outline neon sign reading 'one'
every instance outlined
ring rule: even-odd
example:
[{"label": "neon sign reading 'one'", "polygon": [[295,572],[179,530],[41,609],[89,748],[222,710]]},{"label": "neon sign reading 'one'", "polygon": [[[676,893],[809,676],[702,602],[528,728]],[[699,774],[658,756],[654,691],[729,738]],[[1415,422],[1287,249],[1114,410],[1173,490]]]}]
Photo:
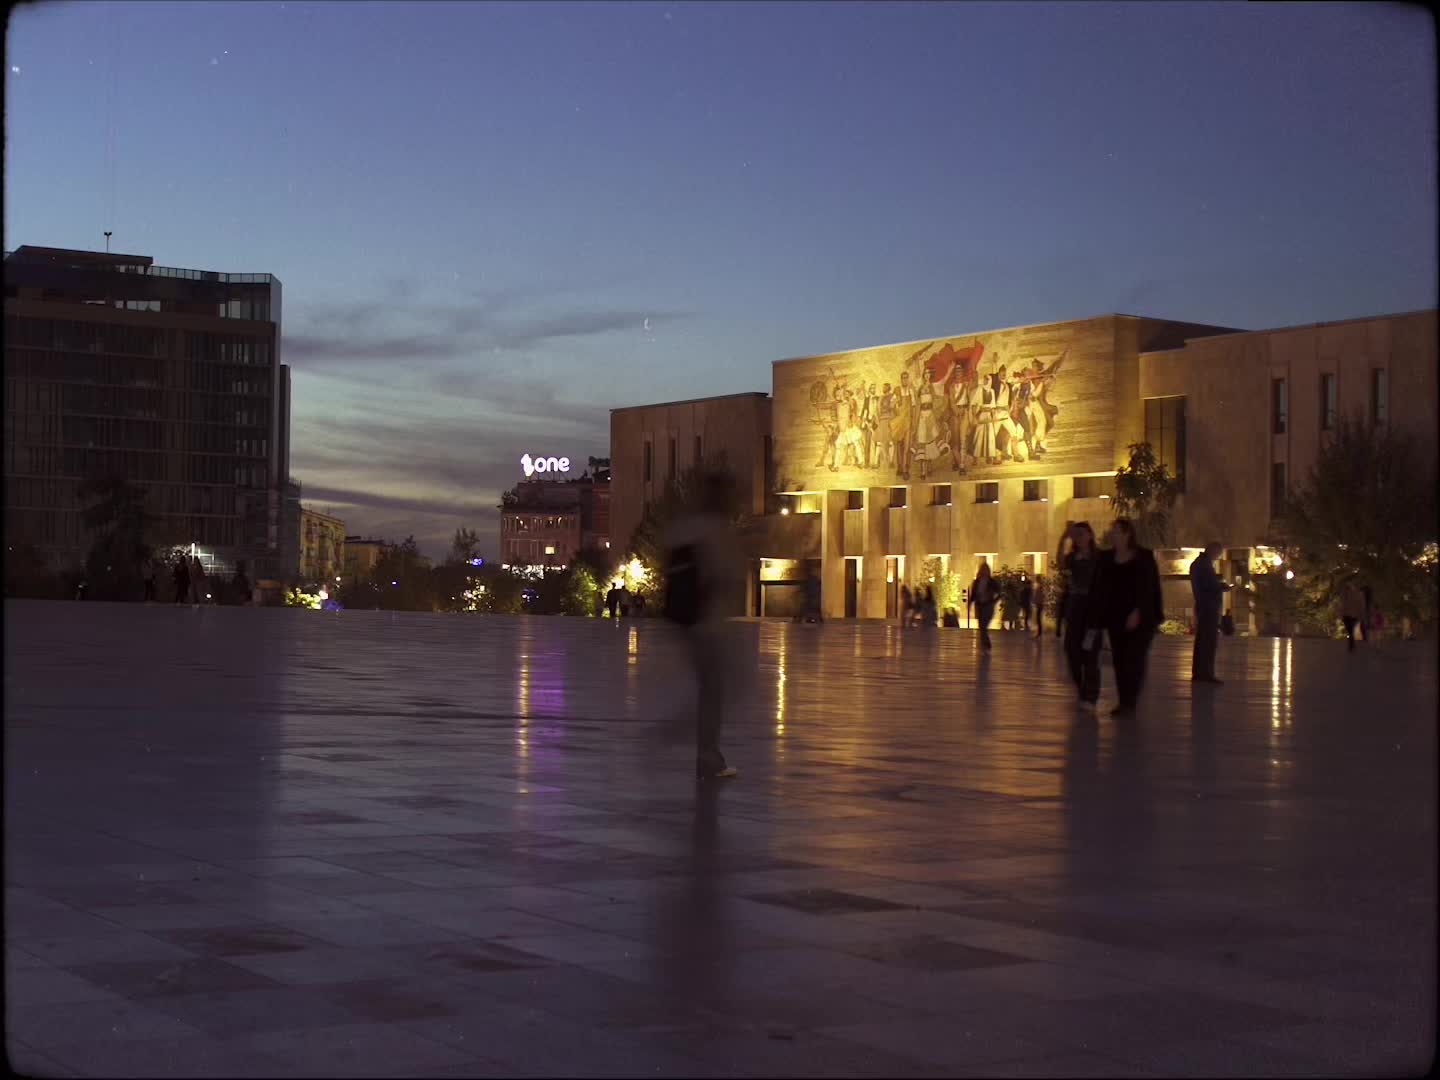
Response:
[{"label": "neon sign reading 'one'", "polygon": [[569,457],[546,457],[542,456],[533,458],[527,453],[521,457],[522,468],[527,477],[540,473],[554,472],[559,473],[569,472],[571,466]]}]

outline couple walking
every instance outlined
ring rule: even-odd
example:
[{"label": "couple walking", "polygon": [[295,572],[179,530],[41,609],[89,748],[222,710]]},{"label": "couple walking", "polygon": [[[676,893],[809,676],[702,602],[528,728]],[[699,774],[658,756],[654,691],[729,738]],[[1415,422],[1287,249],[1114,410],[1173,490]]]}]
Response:
[{"label": "couple walking", "polygon": [[1094,532],[1088,522],[1071,523],[1061,545],[1070,547],[1062,559],[1068,584],[1062,603],[1065,653],[1081,708],[1092,712],[1098,705],[1100,686],[1100,653],[1102,633],[1108,638],[1119,702],[1110,715],[1121,717],[1134,714],[1144,680],[1149,648],[1164,617],[1158,566],[1152,551],[1139,545],[1132,521],[1119,517],[1108,530],[1109,549],[1097,549]]}]

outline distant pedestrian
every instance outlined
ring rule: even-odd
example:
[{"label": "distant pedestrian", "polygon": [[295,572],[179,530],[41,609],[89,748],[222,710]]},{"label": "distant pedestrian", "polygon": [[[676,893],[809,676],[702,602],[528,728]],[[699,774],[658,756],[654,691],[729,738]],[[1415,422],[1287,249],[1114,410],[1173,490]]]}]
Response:
[{"label": "distant pedestrian", "polygon": [[1062,544],[1062,550],[1068,547],[1063,559],[1066,586],[1057,618],[1057,634],[1060,626],[1064,626],[1064,647],[1072,680],[1077,688],[1079,705],[1082,709],[1093,710],[1098,702],[1100,687],[1099,648],[1086,648],[1088,607],[1098,561],[1093,530],[1087,521],[1071,523],[1069,537]]},{"label": "distant pedestrian", "polygon": [[1103,553],[1097,564],[1094,589],[1089,608],[1087,643],[1092,649],[1098,649],[1098,631],[1103,630],[1109,639],[1119,702],[1112,712],[1112,716],[1125,717],[1134,713],[1144,681],[1149,648],[1155,633],[1164,618],[1158,565],[1152,552],[1138,544],[1133,524],[1127,518],[1117,518],[1110,529],[1111,549]]},{"label": "distant pedestrian", "polygon": [[175,589],[174,598],[174,603],[181,604],[188,602],[191,589],[191,576],[189,564],[185,557],[181,556],[175,564],[172,575]]},{"label": "distant pedestrian", "polygon": [[1195,639],[1192,660],[1192,682],[1221,685],[1221,681],[1215,676],[1215,665],[1224,595],[1232,586],[1220,580],[1212,562],[1223,550],[1219,542],[1211,541],[1191,563],[1189,569],[1195,613]]},{"label": "distant pedestrian", "polygon": [[932,586],[927,586],[924,591],[924,595],[920,605],[921,625],[927,628],[933,628],[937,625],[938,617],[937,606]]},{"label": "distant pedestrian", "polygon": [[618,586],[613,585],[608,591],[605,598],[605,602],[607,614],[610,619],[615,619],[617,615],[620,597],[620,591]]},{"label": "distant pedestrian", "polygon": [[1353,652],[1356,644],[1355,636],[1357,625],[1363,627],[1367,613],[1364,593],[1356,577],[1351,576],[1343,586],[1340,599],[1340,613],[1346,636],[1348,650]]},{"label": "distant pedestrian", "polygon": [[618,602],[621,617],[627,617],[631,614],[632,595],[626,587],[622,586],[619,591]]},{"label": "distant pedestrian", "polygon": [[232,595],[236,604],[241,605],[250,605],[252,588],[245,570],[244,562],[237,564],[236,571],[231,583]]},{"label": "distant pedestrian", "polygon": [[1047,581],[1043,575],[1036,575],[1033,597],[1034,615],[1037,640],[1041,639],[1044,633],[1043,614],[1046,603],[1047,591]]},{"label": "distant pedestrian", "polygon": [[147,562],[143,574],[144,595],[143,602],[147,603],[155,601],[156,596],[156,570],[153,562]]},{"label": "distant pedestrian", "polygon": [[902,584],[900,588],[900,625],[902,629],[907,628],[911,623],[913,606],[912,594],[908,584]]},{"label": "distant pedestrian", "polygon": [[685,630],[697,684],[697,779],[706,780],[733,777],[737,771],[728,765],[719,745],[730,662],[730,631],[724,615],[723,600],[743,578],[743,572],[724,512],[731,500],[730,482],[724,474],[709,473],[701,478],[698,512],[683,517],[667,532],[664,611],[667,618]]},{"label": "distant pedestrian", "polygon": [[822,584],[819,572],[813,566],[808,570],[804,586],[804,621],[818,624],[823,623],[822,598]]},{"label": "distant pedestrian", "polygon": [[982,561],[971,588],[971,596],[978,618],[980,633],[980,648],[984,651],[990,651],[992,647],[989,631],[990,623],[993,617],[999,591],[991,573],[988,562]]},{"label": "distant pedestrian", "polygon": [[1033,602],[1034,590],[1033,584],[1027,576],[1022,581],[1019,596],[1019,615],[1022,629],[1028,633],[1030,622],[1030,610]]},{"label": "distant pedestrian", "polygon": [[198,556],[193,556],[191,565],[190,576],[193,603],[198,604],[206,602],[208,585],[206,572]]}]

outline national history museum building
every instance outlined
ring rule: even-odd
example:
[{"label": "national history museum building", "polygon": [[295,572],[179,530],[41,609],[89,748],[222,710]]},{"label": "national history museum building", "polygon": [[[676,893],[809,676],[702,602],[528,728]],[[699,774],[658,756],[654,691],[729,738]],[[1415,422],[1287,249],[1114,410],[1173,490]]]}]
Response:
[{"label": "national history museum building", "polygon": [[1191,606],[1185,567],[1200,547],[1215,538],[1227,548],[1217,569],[1230,581],[1243,581],[1274,555],[1263,546],[1272,517],[1292,485],[1304,480],[1324,440],[1342,416],[1403,427],[1436,446],[1437,312],[1425,311],[1253,332],[1121,315],[974,333],[774,362],[772,397],[760,393],[615,409],[611,419],[613,537],[621,546],[669,480],[697,460],[724,454],[735,470],[753,522],[744,539],[751,566],[745,599],[735,599],[734,614],[780,616],[796,612],[806,575],[819,572],[826,617],[884,618],[896,616],[899,588],[950,570],[968,582],[982,561],[1049,575],[1065,522],[1087,519],[1100,534],[1113,518],[1114,472],[1128,461],[1130,443],[1147,442],[1180,483],[1169,549],[1157,552],[1166,584],[1166,612],[1182,618]]}]

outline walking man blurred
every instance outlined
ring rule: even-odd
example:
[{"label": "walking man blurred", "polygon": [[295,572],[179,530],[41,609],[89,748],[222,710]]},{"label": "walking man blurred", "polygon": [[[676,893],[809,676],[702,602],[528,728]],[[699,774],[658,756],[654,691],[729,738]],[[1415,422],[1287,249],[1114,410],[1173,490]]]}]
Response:
[{"label": "walking man blurred", "polygon": [[685,631],[698,686],[696,779],[705,780],[735,777],[737,770],[728,765],[719,745],[730,658],[729,626],[724,614],[724,601],[743,580],[743,569],[726,515],[732,496],[730,481],[724,474],[712,472],[701,478],[697,511],[680,518],[667,534],[664,612],[667,618]]}]

